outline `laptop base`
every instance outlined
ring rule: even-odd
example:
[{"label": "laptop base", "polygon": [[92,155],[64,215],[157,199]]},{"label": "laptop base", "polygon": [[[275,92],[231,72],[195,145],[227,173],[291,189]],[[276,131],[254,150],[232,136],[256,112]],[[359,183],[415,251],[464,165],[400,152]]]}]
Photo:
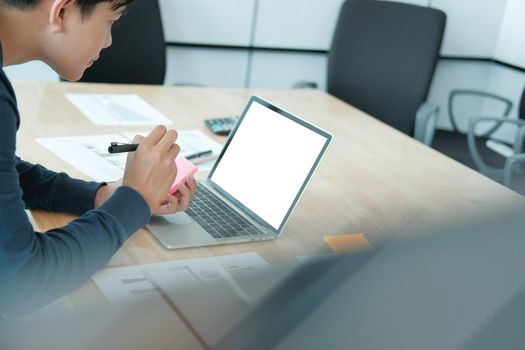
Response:
[{"label": "laptop base", "polygon": [[169,249],[176,249],[216,245],[238,243],[258,241],[271,240],[277,238],[273,233],[264,234],[260,234],[252,236],[245,236],[222,238],[218,239],[214,238],[199,225],[188,215],[184,213],[177,213],[172,215],[153,217],[150,222],[146,227],[159,241],[163,245]]}]

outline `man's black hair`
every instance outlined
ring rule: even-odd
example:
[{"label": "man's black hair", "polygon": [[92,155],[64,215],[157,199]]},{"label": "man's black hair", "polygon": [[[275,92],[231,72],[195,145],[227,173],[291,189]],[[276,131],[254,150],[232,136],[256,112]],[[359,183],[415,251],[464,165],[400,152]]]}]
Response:
[{"label": "man's black hair", "polygon": [[[95,7],[98,3],[107,2],[112,3],[112,9],[115,11],[121,8],[124,8],[131,4],[134,0],[74,0],[76,4],[79,8],[82,16],[87,17],[92,13]],[[22,9],[31,9],[37,6],[42,0],[0,0],[0,6],[5,6],[13,8]]]}]

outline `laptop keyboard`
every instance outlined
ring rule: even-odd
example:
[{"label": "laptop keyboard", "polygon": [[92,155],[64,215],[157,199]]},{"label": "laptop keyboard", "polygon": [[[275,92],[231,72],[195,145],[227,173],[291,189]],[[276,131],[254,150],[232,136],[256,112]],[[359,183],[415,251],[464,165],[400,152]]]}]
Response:
[{"label": "laptop keyboard", "polygon": [[218,239],[244,236],[259,235],[264,233],[257,229],[244,218],[235,211],[218,199],[215,195],[202,185],[198,184],[196,192],[190,206],[185,213],[190,216],[213,237]]}]

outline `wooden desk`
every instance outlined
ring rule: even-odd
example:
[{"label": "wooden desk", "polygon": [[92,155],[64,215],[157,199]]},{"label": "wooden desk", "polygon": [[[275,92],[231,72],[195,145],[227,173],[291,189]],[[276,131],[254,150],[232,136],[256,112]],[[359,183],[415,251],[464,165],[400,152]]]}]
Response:
[{"label": "wooden desk", "polygon": [[[239,114],[250,95],[255,93],[333,133],[334,141],[292,217],[282,236],[276,241],[179,250],[167,250],[145,229],[131,237],[108,265],[113,267],[187,258],[255,251],[271,263],[290,262],[295,255],[329,252],[321,237],[328,235],[363,232],[372,243],[402,233],[407,229],[461,217],[510,205],[525,205],[525,198],[459,164],[323,92],[312,90],[288,91],[256,91],[221,89],[128,86],[57,83],[51,84],[31,83],[17,83],[15,87],[20,107],[22,122],[18,138],[18,153],[24,159],[42,164],[53,170],[65,171],[74,177],[87,178],[35,142],[35,138],[111,133],[129,131],[144,131],[145,127],[112,127],[92,125],[64,96],[64,92],[103,93],[137,93],[173,120],[175,129],[200,129],[212,137],[203,124],[203,118]],[[68,215],[35,211],[33,215],[39,230],[45,230],[64,225],[74,217]],[[225,138],[213,137],[223,144]]]},{"label": "wooden desk", "polygon": [[[109,263],[111,267],[149,263],[153,262],[255,251],[272,264],[293,261],[296,255],[329,252],[321,237],[327,235],[363,232],[372,243],[429,225],[500,209],[506,206],[525,206],[525,198],[430,149],[342,102],[320,91],[261,91],[102,85],[17,83],[15,87],[23,120],[18,136],[18,153],[22,158],[80,178],[84,176],[38,144],[35,138],[142,131],[144,127],[109,127],[92,125],[64,96],[64,92],[105,93],[137,93],[176,122],[175,129],[200,129],[212,136],[204,127],[203,118],[239,114],[252,92],[267,99],[331,132],[334,136],[334,141],[281,237],[275,241],[167,251],[147,230],[141,230],[130,238]],[[151,347],[152,343],[158,348],[199,348],[195,337],[185,330],[185,325],[162,303],[154,313],[146,313],[137,324],[133,317],[112,324],[105,334],[97,334],[95,339],[105,346],[119,341],[115,334],[132,333],[131,338],[123,342],[125,349]],[[37,228],[42,231],[64,225],[74,218],[68,215],[34,210],[33,215]],[[91,281],[70,296],[76,308],[81,309],[104,300]],[[223,143],[225,138],[213,137]]]}]

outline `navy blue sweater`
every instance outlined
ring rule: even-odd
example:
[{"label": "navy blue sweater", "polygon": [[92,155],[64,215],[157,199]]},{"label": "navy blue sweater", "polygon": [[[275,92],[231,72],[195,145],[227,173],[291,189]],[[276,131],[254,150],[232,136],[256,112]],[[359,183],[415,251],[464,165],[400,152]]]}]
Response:
[{"label": "navy blue sweater", "polygon": [[[121,187],[99,209],[93,210],[95,195],[101,184],[73,179],[63,173],[55,173],[39,165],[33,165],[16,157],[16,134],[20,124],[20,120],[14,91],[4,72],[0,68],[0,316],[23,313],[30,311],[76,289],[88,280],[93,273],[103,267],[129,236],[146,224],[150,217],[149,207],[140,194],[128,187]],[[34,208],[72,213],[81,217],[66,226],[43,234],[34,231],[24,210]],[[0,67],[4,66],[0,46]]]}]

